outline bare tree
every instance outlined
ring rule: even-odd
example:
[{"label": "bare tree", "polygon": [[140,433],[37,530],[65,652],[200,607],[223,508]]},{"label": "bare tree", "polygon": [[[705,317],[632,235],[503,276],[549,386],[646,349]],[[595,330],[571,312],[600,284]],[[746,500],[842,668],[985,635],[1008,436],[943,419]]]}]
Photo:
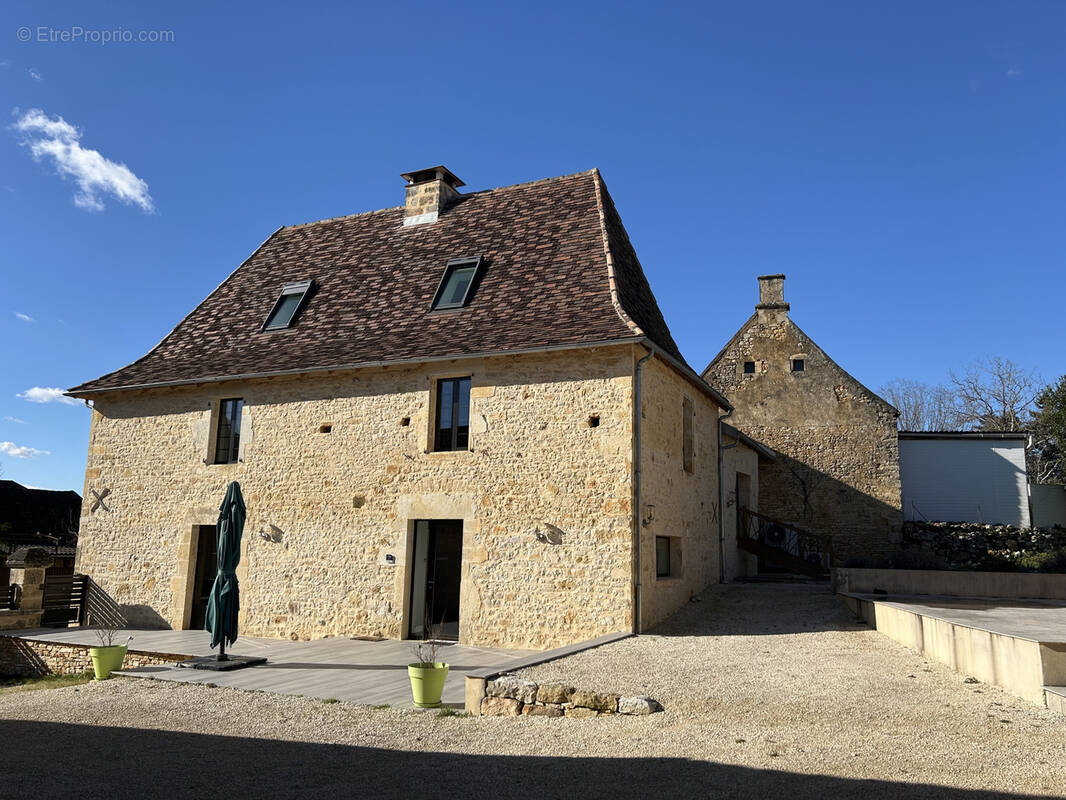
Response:
[{"label": "bare tree", "polygon": [[901,431],[940,431],[951,430],[959,426],[958,412],[953,391],[943,385],[932,385],[901,378],[880,386],[880,394],[886,399],[901,413],[897,423]]},{"label": "bare tree", "polygon": [[993,357],[988,359],[975,361],[960,372],[951,371],[951,375],[961,426],[985,431],[1023,431],[1031,419],[1036,398],[1043,387],[1041,382],[1034,372],[1028,371],[1008,359]]}]

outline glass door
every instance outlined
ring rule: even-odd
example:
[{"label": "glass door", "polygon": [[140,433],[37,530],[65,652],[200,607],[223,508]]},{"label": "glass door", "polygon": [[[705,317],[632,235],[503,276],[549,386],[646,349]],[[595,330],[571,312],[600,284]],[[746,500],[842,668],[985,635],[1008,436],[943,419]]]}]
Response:
[{"label": "glass door", "polygon": [[459,633],[459,608],[462,552],[462,522],[458,520],[416,520],[412,563],[411,610],[408,636],[415,639],[430,638],[458,641]]}]

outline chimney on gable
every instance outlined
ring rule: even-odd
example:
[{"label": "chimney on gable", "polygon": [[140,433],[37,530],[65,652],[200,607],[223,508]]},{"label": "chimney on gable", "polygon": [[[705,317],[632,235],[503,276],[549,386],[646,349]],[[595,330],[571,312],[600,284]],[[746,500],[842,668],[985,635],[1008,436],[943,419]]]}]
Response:
[{"label": "chimney on gable", "polygon": [[437,166],[403,174],[401,177],[407,180],[404,225],[409,226],[435,222],[448,203],[459,196],[457,189],[465,184],[444,166]]},{"label": "chimney on gable", "polygon": [[781,321],[788,318],[790,306],[784,299],[783,285],[786,276],[782,274],[772,274],[758,277],[759,285],[759,302],[756,306],[756,310],[761,321]]}]

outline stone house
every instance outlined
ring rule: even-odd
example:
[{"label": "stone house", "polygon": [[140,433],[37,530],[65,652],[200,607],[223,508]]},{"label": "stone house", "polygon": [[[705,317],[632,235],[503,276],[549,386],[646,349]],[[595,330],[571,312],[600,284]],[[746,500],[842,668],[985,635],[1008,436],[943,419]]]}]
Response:
[{"label": "stone house", "polygon": [[[240,480],[249,510],[240,567],[241,631],[248,635],[302,639],[334,635],[416,638],[430,623],[438,634],[477,645],[543,648],[653,625],[724,574],[726,549],[720,480],[719,419],[730,403],[687,366],[669,331],[598,170],[488,191],[460,193],[461,182],[443,166],[408,174],[404,206],[279,228],[149,353],[132,364],[69,390],[93,404],[85,489],[109,490],[106,508],[83,509],[77,566],[123,607],[131,625],[200,627],[213,569],[214,523],[227,483]],[[730,451],[730,470],[751,473],[747,445]]]},{"label": "stone house", "polygon": [[754,313],[703,371],[704,379],[727,395],[735,407],[727,422],[775,451],[776,457],[759,475],[759,511],[769,517],[814,533],[832,535],[836,563],[851,557],[876,557],[888,554],[898,540],[902,519],[896,409],[841,368],[790,319],[790,306],[784,299],[784,274],[759,277],[759,300]]}]

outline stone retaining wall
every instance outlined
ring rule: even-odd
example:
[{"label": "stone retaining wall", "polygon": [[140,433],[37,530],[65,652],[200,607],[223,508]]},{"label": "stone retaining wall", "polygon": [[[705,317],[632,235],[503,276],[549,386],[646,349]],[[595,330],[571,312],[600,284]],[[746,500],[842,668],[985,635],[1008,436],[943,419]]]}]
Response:
[{"label": "stone retaining wall", "polygon": [[910,521],[904,524],[900,552],[893,557],[891,565],[879,563],[857,563],[852,566],[875,567],[891,566],[918,569],[960,569],[992,571],[1009,569],[1029,557],[1066,548],[1066,528],[1020,528],[1012,526],[962,522]]},{"label": "stone retaining wall", "polygon": [[[49,674],[76,674],[92,670],[93,666],[88,646],[21,638],[8,636],[0,638],[0,675],[13,676],[39,676]],[[166,664],[187,659],[189,656],[128,651],[123,663],[124,668]]]},{"label": "stone retaining wall", "polygon": [[656,701],[648,697],[631,697],[584,691],[563,685],[539,685],[532,681],[511,676],[504,676],[486,682],[486,695],[481,702],[481,716],[528,716],[586,718],[618,714],[629,715],[646,715],[662,710],[662,706]]}]

